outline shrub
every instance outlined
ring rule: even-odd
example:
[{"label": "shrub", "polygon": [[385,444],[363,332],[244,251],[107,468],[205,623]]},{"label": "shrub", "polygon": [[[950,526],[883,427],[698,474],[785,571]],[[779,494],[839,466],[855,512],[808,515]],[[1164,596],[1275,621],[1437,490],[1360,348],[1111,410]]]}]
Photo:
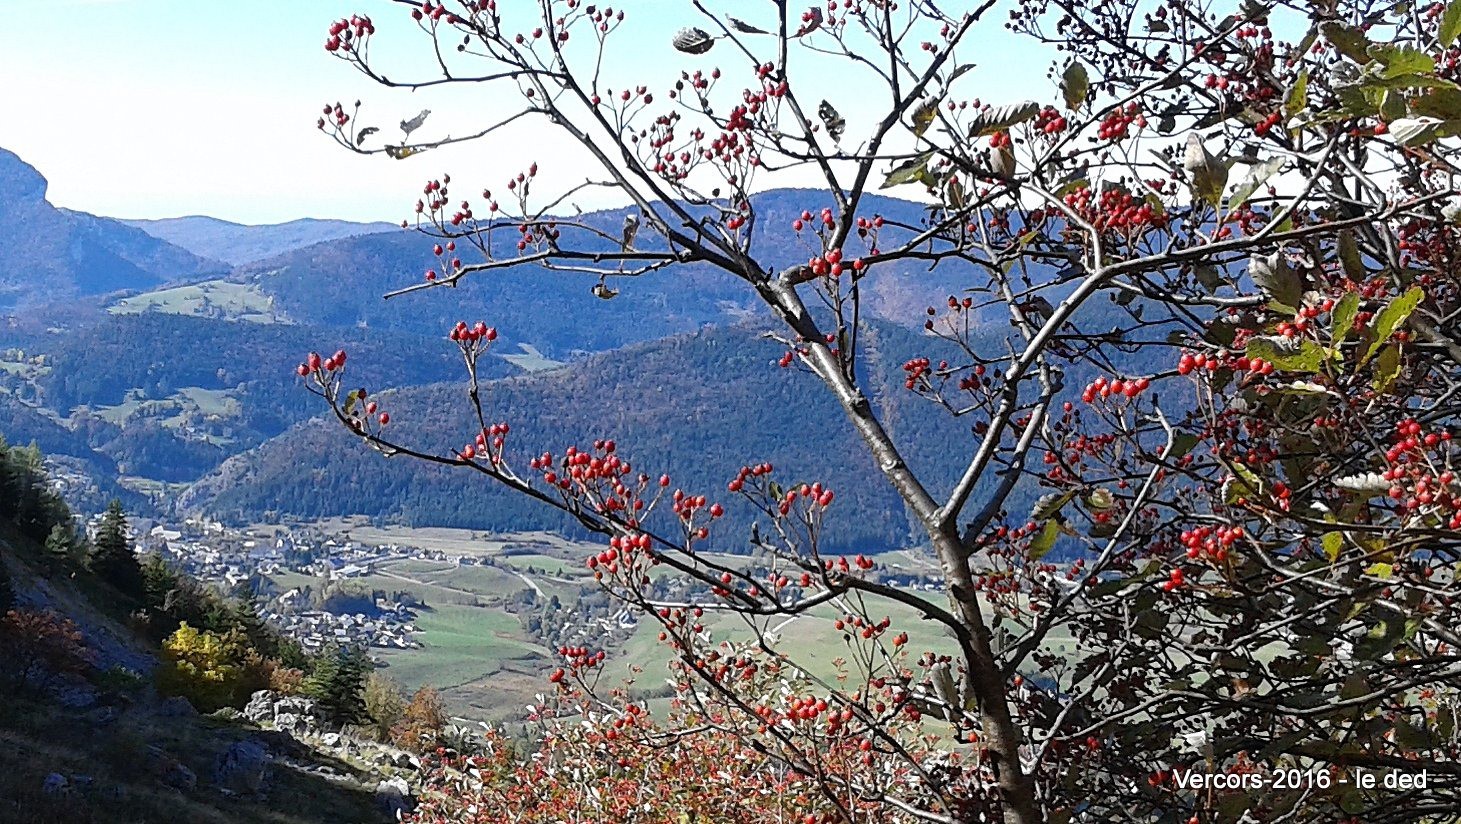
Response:
[{"label": "shrub", "polygon": [[86,672],[94,657],[77,626],[71,621],[50,610],[10,609],[0,621],[0,654],[7,663],[3,671],[10,687],[18,692],[36,688],[49,675]]}]

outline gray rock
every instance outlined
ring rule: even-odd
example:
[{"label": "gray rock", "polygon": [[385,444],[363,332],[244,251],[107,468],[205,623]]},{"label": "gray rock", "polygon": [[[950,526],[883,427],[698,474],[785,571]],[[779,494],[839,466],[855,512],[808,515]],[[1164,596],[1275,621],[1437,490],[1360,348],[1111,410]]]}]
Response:
[{"label": "gray rock", "polygon": [[270,762],[269,750],[262,744],[251,739],[234,743],[216,758],[213,773],[214,783],[221,788],[237,794],[253,794],[259,792],[265,783]]},{"label": "gray rock", "polygon": [[173,696],[163,701],[156,714],[161,717],[172,717],[177,718],[194,717],[198,715],[197,711],[187,699],[181,696]]},{"label": "gray rock", "polygon": [[285,696],[272,691],[262,690],[254,693],[243,711],[244,718],[261,725],[267,723],[296,735],[316,732],[321,726],[322,715],[316,702],[312,699],[296,696]]},{"label": "gray rock", "polygon": [[42,790],[45,795],[57,795],[66,792],[69,788],[69,783],[66,777],[58,773],[53,772],[47,775],[42,784]]},{"label": "gray rock", "polygon": [[182,790],[193,790],[197,783],[197,774],[170,753],[157,746],[153,745],[148,748],[149,758],[148,771],[163,784]]},{"label": "gray rock", "polygon": [[320,739],[322,744],[327,747],[334,748],[338,747],[341,743],[342,738],[340,734],[336,733],[325,733]]},{"label": "gray rock", "polygon": [[403,778],[394,778],[380,781],[375,792],[375,798],[378,806],[388,814],[397,817],[401,814],[408,813],[415,808],[415,801],[409,784]]},{"label": "gray rock", "polygon": [[235,721],[245,718],[244,714],[236,708],[232,707],[224,707],[210,714],[214,718],[226,721]]}]

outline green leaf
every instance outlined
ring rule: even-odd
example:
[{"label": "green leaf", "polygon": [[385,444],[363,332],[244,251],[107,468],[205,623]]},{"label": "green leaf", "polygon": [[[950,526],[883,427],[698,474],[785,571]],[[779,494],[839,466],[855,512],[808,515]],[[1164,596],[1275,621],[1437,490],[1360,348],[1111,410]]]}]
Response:
[{"label": "green leaf", "polygon": [[1421,145],[1431,142],[1442,136],[1442,127],[1445,122],[1433,117],[1420,116],[1412,118],[1403,118],[1396,120],[1389,125],[1389,132],[1394,139],[1403,146],[1410,146]]},{"label": "green leaf", "polygon": [[1367,49],[1370,43],[1360,28],[1337,22],[1326,22],[1321,27],[1321,31],[1327,41],[1336,48],[1339,53],[1356,63],[1361,64],[1368,62],[1370,58]]},{"label": "green leaf", "polygon": [[1339,233],[1337,244],[1337,251],[1340,262],[1347,277],[1357,282],[1362,281],[1367,277],[1368,273],[1365,267],[1352,230],[1346,229]]},{"label": "green leaf", "polygon": [[1322,540],[1323,549],[1326,556],[1331,563],[1335,562],[1341,553],[1343,548],[1343,535],[1339,532],[1328,532],[1323,535]]},{"label": "green leaf", "polygon": [[935,120],[938,110],[940,101],[936,98],[932,98],[919,106],[912,114],[913,130],[915,136],[921,137]]},{"label": "green leaf", "polygon": [[1040,559],[1052,549],[1061,531],[1060,525],[1055,518],[1045,522],[1038,534],[1033,538],[1028,546],[1027,553],[1029,559],[1033,561]]},{"label": "green leaf", "polygon": [[893,169],[888,175],[880,188],[888,188],[922,180],[928,175],[926,164],[934,155],[934,151],[929,151],[920,154]]},{"label": "green leaf", "polygon": [[1090,84],[1088,72],[1080,62],[1072,62],[1064,71],[1060,85],[1067,108],[1073,111],[1080,109],[1087,99]]},{"label": "green leaf", "polygon": [[1422,51],[1411,46],[1396,43],[1374,44],[1367,49],[1367,53],[1385,67],[1379,76],[1386,78],[1395,78],[1405,75],[1428,74],[1433,73],[1436,67],[1434,58]]},{"label": "green leaf", "polygon": [[347,394],[344,406],[344,413],[348,415],[352,414],[354,408],[361,398],[361,390],[352,390]]},{"label": "green leaf", "polygon": [[1332,346],[1336,351],[1341,343],[1352,333],[1355,320],[1358,314],[1360,303],[1358,292],[1349,292],[1344,295],[1332,311],[1332,325],[1331,330]]},{"label": "green leaf", "polygon": [[1365,569],[1365,574],[1374,576],[1384,580],[1389,580],[1393,575],[1393,565],[1388,563],[1375,563]]},{"label": "green leaf", "polygon": [[1411,288],[1404,294],[1394,299],[1377,314],[1371,324],[1371,341],[1369,347],[1361,360],[1361,364],[1367,362],[1389,339],[1408,318],[1424,297],[1424,290],[1417,286]]},{"label": "green leaf", "polygon": [[1245,353],[1250,358],[1259,358],[1272,363],[1279,370],[1312,374],[1319,371],[1328,356],[1327,350],[1316,342],[1306,339],[1301,340],[1295,345],[1286,345],[1277,339],[1268,337],[1254,337],[1248,342]]},{"label": "green leaf", "polygon": [[1264,485],[1261,479],[1243,464],[1239,462],[1233,462],[1229,468],[1234,472],[1234,478],[1228,486],[1225,496],[1225,503],[1234,504],[1241,499],[1250,499],[1261,494]]},{"label": "green leaf", "polygon": [[1070,490],[1063,493],[1051,493],[1041,496],[1036,502],[1032,509],[1030,520],[1039,522],[1057,519],[1063,507],[1073,499],[1077,493],[1076,490]]},{"label": "green leaf", "polygon": [[1275,157],[1256,165],[1251,169],[1247,177],[1238,185],[1230,196],[1228,208],[1233,211],[1247,201],[1268,178],[1282,169],[1286,161],[1281,157]]},{"label": "green leaf", "polygon": [[1308,104],[1307,87],[1309,78],[1307,69],[1301,71],[1285,96],[1283,110],[1286,117],[1291,118],[1306,108]]},{"label": "green leaf", "polygon": [[1287,260],[1280,251],[1268,256],[1254,255],[1249,262],[1249,274],[1255,284],[1271,298],[1273,302],[1291,311],[1297,311],[1302,303],[1304,288],[1301,274],[1288,265]]},{"label": "green leaf", "polygon": [[1384,347],[1375,361],[1375,370],[1374,385],[1377,392],[1383,394],[1388,390],[1398,376],[1401,368],[1400,348],[1392,343]]},{"label": "green leaf", "polygon": [[1021,103],[995,107],[982,111],[976,115],[970,125],[969,136],[973,138],[990,135],[1004,131],[1036,116],[1040,110],[1039,104],[1031,101]]},{"label": "green leaf", "polygon": [[1442,15],[1438,31],[1438,41],[1441,46],[1449,48],[1461,34],[1461,0],[1451,0]]}]

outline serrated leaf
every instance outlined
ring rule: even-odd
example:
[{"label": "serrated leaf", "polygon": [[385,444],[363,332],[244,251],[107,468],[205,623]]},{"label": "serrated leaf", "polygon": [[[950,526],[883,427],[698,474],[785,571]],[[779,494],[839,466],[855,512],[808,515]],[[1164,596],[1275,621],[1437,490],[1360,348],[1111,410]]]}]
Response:
[{"label": "serrated leaf", "polygon": [[1286,163],[1285,159],[1281,157],[1274,157],[1253,167],[1246,178],[1235,188],[1229,199],[1229,210],[1235,210],[1244,203],[1273,175],[1280,171]]},{"label": "serrated leaf", "polygon": [[1048,553],[1054,546],[1061,530],[1057,520],[1052,518],[1044,523],[1037,535],[1030,542],[1027,549],[1027,556],[1032,561],[1038,560]]},{"label": "serrated leaf", "polygon": [[1370,57],[1368,51],[1369,41],[1359,28],[1338,22],[1326,22],[1319,27],[1325,38],[1342,55],[1359,64],[1363,64],[1369,61]]},{"label": "serrated leaf", "polygon": [[1375,361],[1374,376],[1374,386],[1377,393],[1384,394],[1390,387],[1398,376],[1401,368],[1400,348],[1392,343],[1384,347]]},{"label": "serrated leaf", "polygon": [[1461,34],[1461,0],[1450,0],[1447,5],[1442,15],[1438,30],[1438,41],[1441,46],[1449,48]]},{"label": "serrated leaf", "polygon": [[1287,118],[1292,118],[1307,107],[1308,103],[1307,89],[1309,76],[1306,68],[1299,74],[1285,96],[1283,107],[1284,113]]},{"label": "serrated leaf", "polygon": [[1431,74],[1435,71],[1435,60],[1428,54],[1412,46],[1395,43],[1371,45],[1366,52],[1385,67],[1379,76],[1386,78],[1395,78],[1407,75]]},{"label": "serrated leaf", "polygon": [[1292,311],[1296,311],[1300,308],[1304,291],[1302,277],[1299,272],[1290,267],[1285,256],[1280,251],[1269,255],[1254,255],[1249,262],[1249,276],[1258,287],[1276,303]]},{"label": "serrated leaf", "polygon": [[1360,301],[1358,293],[1350,292],[1345,294],[1334,308],[1331,315],[1332,321],[1331,335],[1333,345],[1336,349],[1353,331],[1354,323],[1359,311]]},{"label": "serrated leaf", "polygon": [[880,188],[884,189],[921,180],[927,175],[926,164],[935,152],[929,151],[920,154],[896,167],[888,174]]},{"label": "serrated leaf", "polygon": [[1197,132],[1189,134],[1184,155],[1184,169],[1190,173],[1194,195],[1213,205],[1219,204],[1227,182],[1228,167],[1206,149]]},{"label": "serrated leaf", "polygon": [[1322,544],[1324,552],[1329,561],[1333,563],[1337,560],[1343,549],[1343,535],[1339,532],[1328,532],[1323,535],[1322,540]]},{"label": "serrated leaf", "polygon": [[1371,325],[1371,341],[1368,349],[1360,361],[1363,366],[1389,339],[1401,326],[1424,298],[1424,290],[1417,286],[1412,288],[1386,305],[1375,317]]},{"label": "serrated leaf", "polygon": [[1080,109],[1087,99],[1090,85],[1088,72],[1080,62],[1072,62],[1064,71],[1060,85],[1067,108],[1073,111]]},{"label": "serrated leaf", "polygon": [[1248,342],[1245,353],[1250,358],[1260,358],[1273,364],[1276,369],[1293,372],[1314,373],[1319,371],[1328,356],[1326,349],[1313,341],[1306,339],[1302,340],[1295,345],[1288,345],[1276,338],[1264,337],[1255,337]]},{"label": "serrated leaf", "polygon": [[1040,110],[1039,104],[1027,100],[1027,102],[994,107],[979,112],[970,124],[969,137],[974,138],[990,135],[1007,130],[1036,116]]},{"label": "serrated leaf", "polygon": [[915,136],[921,137],[935,120],[940,102],[937,98],[931,98],[919,106],[912,114],[913,130]]}]

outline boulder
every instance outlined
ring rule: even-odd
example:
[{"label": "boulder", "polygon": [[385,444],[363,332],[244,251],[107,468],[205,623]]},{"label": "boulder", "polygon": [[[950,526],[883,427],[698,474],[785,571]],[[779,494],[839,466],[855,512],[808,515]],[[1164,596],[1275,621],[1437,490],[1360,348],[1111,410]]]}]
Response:
[{"label": "boulder", "polygon": [[176,757],[160,747],[154,745],[148,747],[148,772],[163,784],[180,790],[189,791],[195,788],[197,783],[197,776],[195,772]]},{"label": "boulder", "polygon": [[385,812],[395,818],[403,814],[411,812],[415,807],[415,801],[409,784],[403,778],[393,778],[380,781],[375,792],[375,798],[378,806]]},{"label": "boulder", "polygon": [[342,739],[341,735],[337,733],[327,733],[320,737],[321,742],[325,747],[334,748],[339,747]]},{"label": "boulder", "polygon": [[251,738],[231,744],[215,761],[212,780],[220,788],[236,794],[256,794],[264,787],[270,761],[270,751],[261,743]]},{"label": "boulder", "polygon": [[158,708],[157,715],[161,717],[170,717],[179,718],[194,717],[198,715],[197,711],[187,699],[181,696],[174,696],[166,699]]},{"label": "boulder", "polygon": [[243,711],[243,716],[256,724],[271,724],[276,728],[297,735],[312,733],[320,729],[323,715],[313,699],[297,696],[287,696],[268,690],[262,690],[254,693]]}]

